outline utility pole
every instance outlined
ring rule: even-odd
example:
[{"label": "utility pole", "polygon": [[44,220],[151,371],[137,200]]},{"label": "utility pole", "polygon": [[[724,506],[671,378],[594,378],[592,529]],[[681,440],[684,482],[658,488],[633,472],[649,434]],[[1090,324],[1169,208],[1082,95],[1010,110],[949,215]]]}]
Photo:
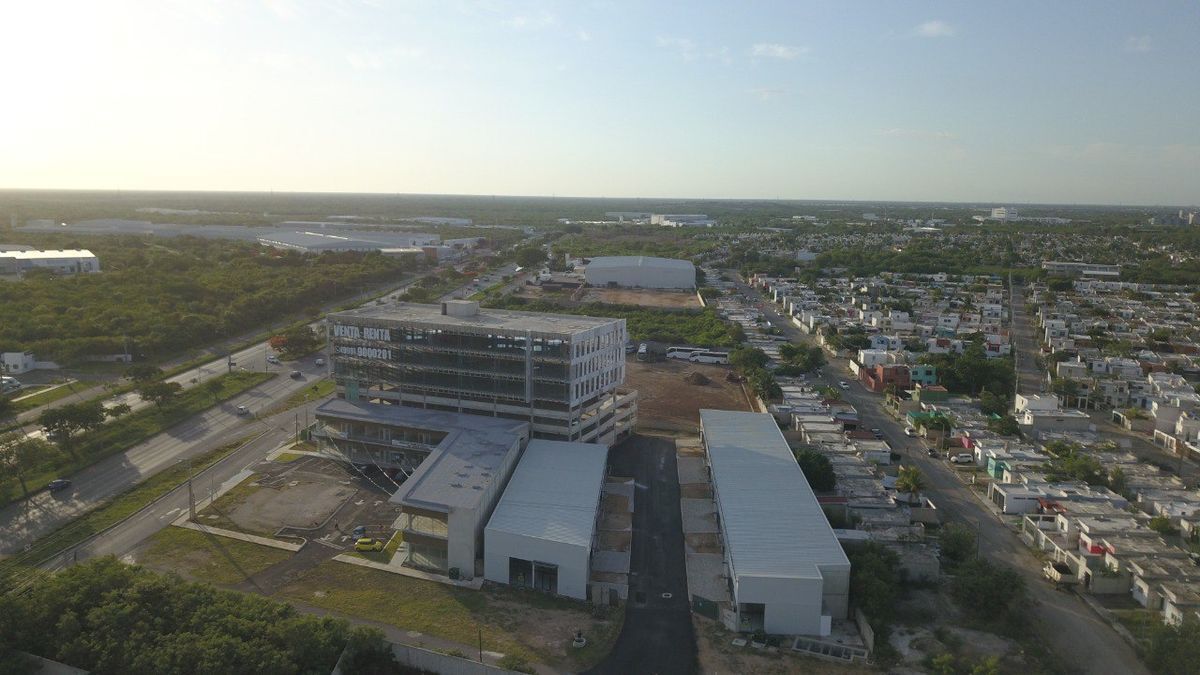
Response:
[{"label": "utility pole", "polygon": [[191,470],[192,466],[191,458],[188,456],[187,463],[187,467],[188,479],[187,483],[188,489],[189,511],[189,519],[194,521],[196,517],[195,502],[193,489],[192,472]]},{"label": "utility pole", "polygon": [[478,630],[478,634],[479,658],[480,663],[483,663],[482,637],[481,626]]}]

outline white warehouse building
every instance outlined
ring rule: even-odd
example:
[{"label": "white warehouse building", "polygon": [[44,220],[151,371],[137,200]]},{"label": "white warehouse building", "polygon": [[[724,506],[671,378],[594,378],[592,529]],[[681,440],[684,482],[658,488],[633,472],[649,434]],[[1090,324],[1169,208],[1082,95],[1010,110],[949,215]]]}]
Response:
[{"label": "white warehouse building", "polygon": [[59,274],[95,273],[100,271],[100,264],[96,255],[86,249],[65,249],[63,250],[22,250],[0,251],[0,274],[18,274],[37,269],[46,269]]},{"label": "white warehouse building", "polygon": [[832,620],[847,618],[850,563],[777,424],[771,414],[701,409],[701,434],[712,479],[738,628],[782,635],[830,635]]},{"label": "white warehouse building", "polygon": [[607,447],[598,444],[540,440],[530,441],[486,527],[484,538],[485,579],[491,581],[579,599],[587,599],[591,558],[607,460]]},{"label": "white warehouse building", "polygon": [[640,256],[611,256],[592,258],[586,267],[585,276],[587,283],[593,286],[611,286],[668,289],[694,289],[696,285],[695,267],[690,261],[675,259]]}]

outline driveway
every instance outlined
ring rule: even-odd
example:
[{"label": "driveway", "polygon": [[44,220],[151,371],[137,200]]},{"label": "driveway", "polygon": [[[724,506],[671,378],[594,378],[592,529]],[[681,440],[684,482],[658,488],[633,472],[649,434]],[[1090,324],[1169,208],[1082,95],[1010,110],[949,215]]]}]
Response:
[{"label": "driveway", "polygon": [[690,675],[698,670],[696,642],[687,594],[682,527],[674,439],[665,437],[635,435],[611,450],[610,459],[614,475],[635,477],[635,489],[629,594],[624,625],[610,654],[589,672],[599,675],[653,674],[660,675]]}]

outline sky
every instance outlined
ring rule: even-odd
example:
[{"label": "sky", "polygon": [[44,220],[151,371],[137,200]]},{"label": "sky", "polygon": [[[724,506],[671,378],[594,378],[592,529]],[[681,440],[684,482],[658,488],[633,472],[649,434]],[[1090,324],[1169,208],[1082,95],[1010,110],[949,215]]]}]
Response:
[{"label": "sky", "polygon": [[731,2],[272,0],[0,1],[0,83],[0,188],[304,191],[643,197],[752,198],[1194,205],[1200,197],[1200,3],[1189,1],[921,2]]}]

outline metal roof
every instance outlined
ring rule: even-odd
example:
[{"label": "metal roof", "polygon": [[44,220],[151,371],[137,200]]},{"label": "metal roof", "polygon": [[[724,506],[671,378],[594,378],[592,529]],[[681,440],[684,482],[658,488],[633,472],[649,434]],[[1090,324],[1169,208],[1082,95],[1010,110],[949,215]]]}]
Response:
[{"label": "metal roof", "polygon": [[398,302],[385,305],[371,305],[361,308],[327,315],[328,321],[352,323],[352,319],[357,318],[392,321],[404,324],[451,327],[455,326],[514,331],[522,333],[527,330],[542,333],[560,334],[565,336],[619,323],[624,323],[624,319],[497,309],[480,308],[477,314],[466,316],[442,315],[440,305]]},{"label": "metal roof", "polygon": [[692,262],[685,260],[667,258],[643,256],[605,256],[589,258],[588,268],[595,270],[616,268],[621,269],[635,267],[650,267],[664,269],[695,270]]},{"label": "metal roof", "polygon": [[486,528],[490,532],[500,532],[581,546],[591,545],[604,480],[608,448],[599,444],[553,441],[536,439],[530,441],[511,479]]},{"label": "metal roof", "polygon": [[821,578],[821,566],[849,567],[849,562],[829,523],[776,422],[770,414],[719,410],[700,410],[700,417],[721,519],[721,529],[735,574],[742,575],[806,578]]}]

